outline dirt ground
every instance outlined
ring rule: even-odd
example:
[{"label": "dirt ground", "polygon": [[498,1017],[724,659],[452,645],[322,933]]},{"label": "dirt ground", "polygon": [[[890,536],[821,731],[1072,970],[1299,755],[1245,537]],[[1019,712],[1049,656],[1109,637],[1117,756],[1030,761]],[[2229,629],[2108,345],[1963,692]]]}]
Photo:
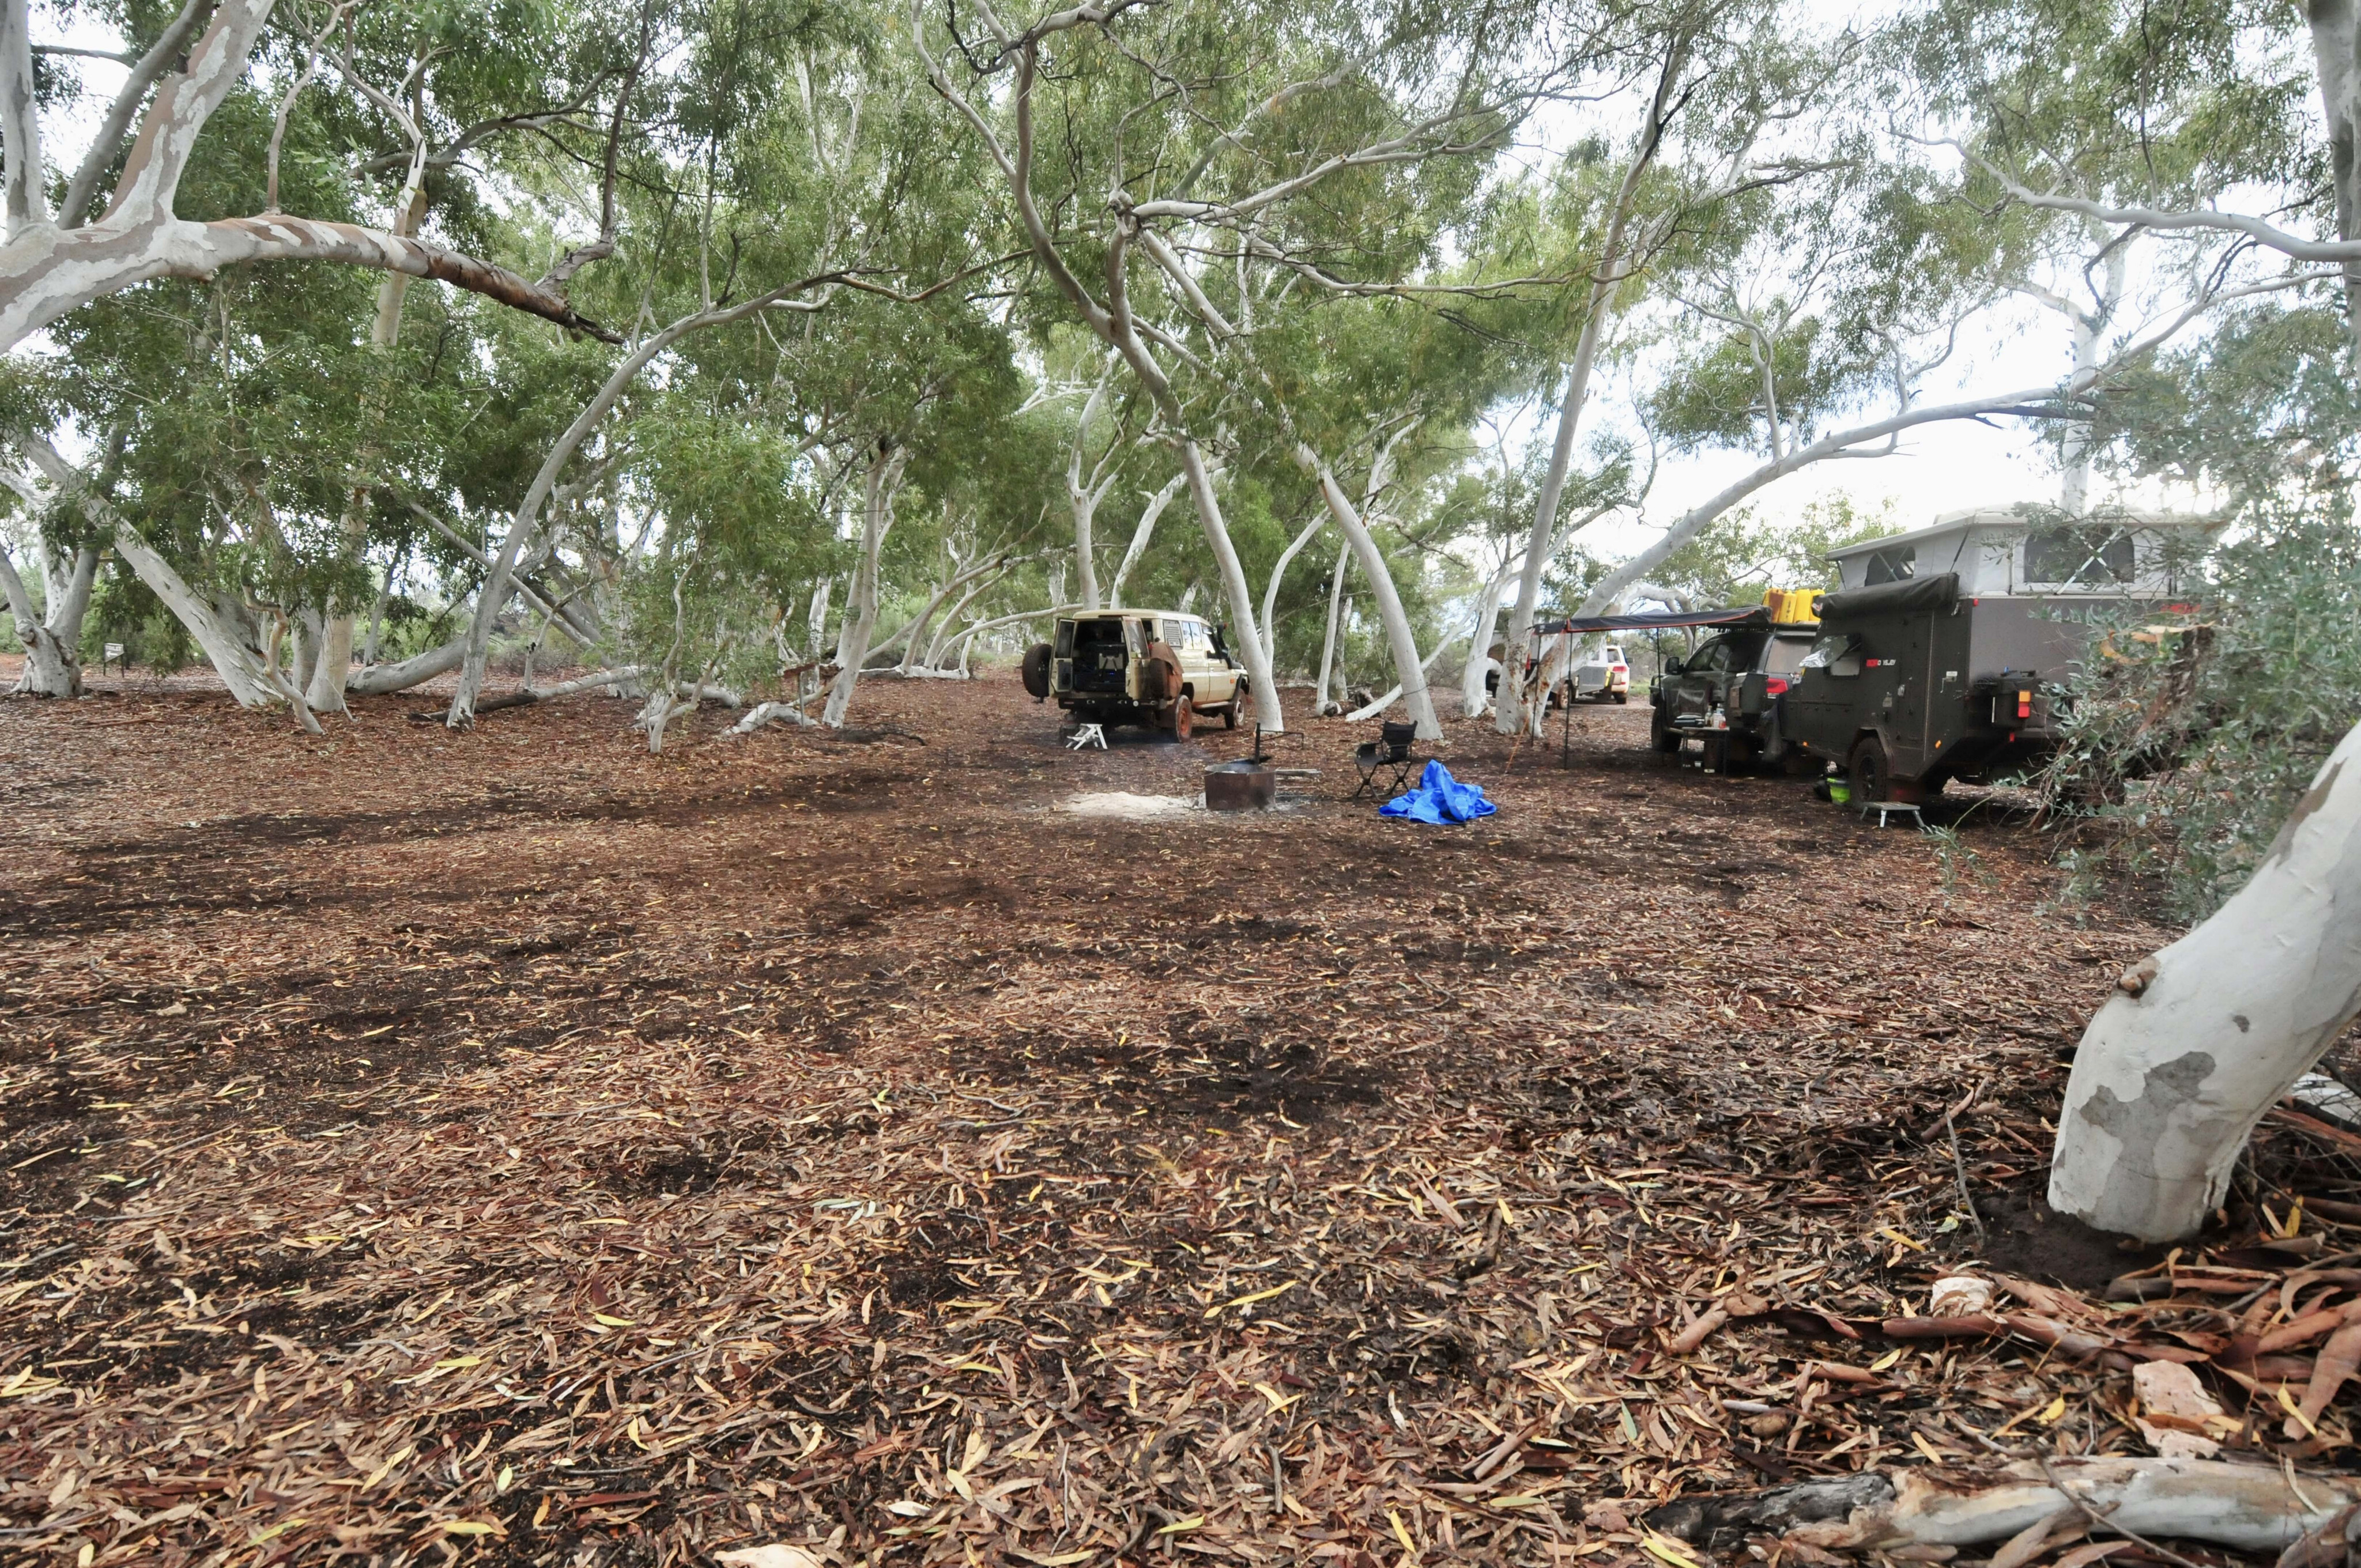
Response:
[{"label": "dirt ground", "polygon": [[[726,736],[713,709],[649,758],[616,701],[588,697],[491,715],[466,737],[409,718],[421,696],[374,699],[314,740],[189,684],[0,709],[0,1554],[28,1562],[690,1563],[733,1546],[791,1541],[829,1563],[1642,1561],[1630,1518],[1667,1497],[1978,1452],[1981,1432],[2046,1431],[2063,1452],[2142,1451],[2120,1420],[2125,1377],[1999,1342],[1901,1346],[1868,1396],[1770,1416],[1815,1359],[1871,1359],[1853,1325],[1919,1311],[1942,1261],[1964,1255],[2087,1288],[2147,1260],[2050,1222],[2037,1202],[2065,1056],[2122,966],[2169,935],[2113,910],[2054,913],[2040,836],[1998,806],[1969,815],[1952,849],[1813,802],[1796,779],[1708,776],[1646,754],[1644,706],[1578,711],[1568,763],[1455,720],[1442,753],[1501,809],[1466,828],[1398,826],[1347,800],[1356,729],[1318,721],[1275,743],[1282,764],[1321,769],[1310,796],[1266,817],[1082,817],[1060,807],[1077,794],[1193,795],[1200,766],[1246,751],[1240,734],[1073,752],[1006,672],[979,682],[865,685],[851,729]],[[1737,1281],[1772,1304],[1684,1355],[1666,1339]],[[1960,1211],[1946,1108],[1990,1238],[1980,1248]]]}]

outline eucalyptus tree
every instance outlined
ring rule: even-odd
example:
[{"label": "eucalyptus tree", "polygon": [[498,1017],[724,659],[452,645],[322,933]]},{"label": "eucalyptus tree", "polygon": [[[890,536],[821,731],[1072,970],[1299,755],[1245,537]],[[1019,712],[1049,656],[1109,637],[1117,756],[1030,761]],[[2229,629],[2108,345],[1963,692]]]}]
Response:
[{"label": "eucalyptus tree", "polygon": [[[1554,74],[1553,29],[1533,15],[1332,6],[1230,7],[1217,18],[1195,6],[1151,7],[1128,0],[1017,20],[975,0],[941,13],[913,3],[908,26],[933,85],[955,107],[1000,174],[1024,247],[1064,308],[1123,361],[1155,410],[1157,433],[1173,447],[1217,571],[1236,651],[1247,666],[1260,721],[1276,729],[1284,721],[1249,579],[1230,530],[1207,450],[1246,400],[1283,427],[1292,417],[1279,361],[1257,351],[1257,303],[1294,291],[1349,294],[1421,291],[1449,215],[1535,92],[1516,71],[1539,60],[1543,76]],[[1331,510],[1384,602],[1391,577],[1346,499]],[[1398,602],[1385,612],[1406,686],[1422,664]],[[1349,227],[1325,222],[1332,203],[1355,214]],[[1296,441],[1315,477],[1327,458]],[[1319,481],[1323,495],[1345,495],[1331,476]]]},{"label": "eucalyptus tree", "polygon": [[[355,24],[352,0],[302,13],[291,32],[274,39],[269,27],[280,0],[186,0],[175,14],[126,7],[123,82],[103,107],[84,155],[56,192],[43,152],[76,106],[66,93],[44,99],[35,68],[36,55],[54,51],[33,37],[29,0],[0,0],[0,345],[9,350],[76,309],[149,280],[168,277],[203,280],[238,264],[313,260],[441,280],[579,331],[607,331],[572,308],[563,275],[534,280],[456,246],[324,207],[302,216],[283,209],[275,184],[256,192],[254,204],[203,217],[182,214],[180,187],[215,116],[240,89],[257,58],[300,38],[335,47],[339,23]],[[517,126],[567,110],[538,96],[506,104],[498,121]],[[398,107],[412,83],[363,82],[335,62],[353,86]],[[610,29],[595,11],[568,16],[566,36],[592,37]],[[300,81],[318,71],[317,57],[282,58],[290,78]],[[487,28],[471,33],[471,48],[498,47]],[[528,14],[513,4],[499,14],[505,25]]]},{"label": "eucalyptus tree", "polygon": [[[2111,258],[2136,250],[2191,302],[2153,314],[2214,323],[2213,341],[2185,361],[2208,369],[2189,413],[2134,441],[2231,479],[2230,497],[2259,536],[2294,545],[2310,526],[2347,536],[2350,504],[2334,473],[2349,445],[2353,343],[2361,340],[2361,173],[2355,153],[2361,94],[2354,6],[2336,0],[2294,12],[2213,2],[2163,14],[2103,3],[1947,9],[1918,54],[1963,123],[1949,140],[1997,217],[2041,220],[2059,252],[2097,261],[2101,303],[2112,290]],[[2240,784],[2284,812],[2285,821],[2226,904],[2180,939],[2133,967],[2087,1028],[2063,1099],[2048,1194],[2053,1206],[2092,1223],[2160,1241],[2191,1234],[2222,1200],[2245,1142],[2260,1116],[2346,1027],[2361,1004],[2361,948],[2351,912],[2361,901],[2361,781],[2353,776],[2361,713],[2312,679],[2303,718],[2267,751],[2247,747]],[[2241,603],[2270,603],[2290,635],[2323,605],[2301,581],[2331,578],[2342,551],[2286,548],[2264,566],[2287,583],[2224,594],[2234,644],[2256,651],[2256,629],[2235,626]],[[2122,431],[2158,411],[2150,363],[2114,347],[2114,370],[2070,378],[2082,406]],[[2221,709],[2199,754],[2239,755],[2240,707],[2270,708],[2268,682]],[[2344,320],[2344,352],[2323,356],[2317,321],[2331,299]],[[2190,819],[2211,824],[2233,851],[2251,831],[2205,811]],[[2254,398],[2240,371],[2277,359],[2268,394]],[[2301,735],[2318,765],[2290,775],[2290,735]],[[2091,438],[2078,429],[2064,453],[2070,471],[2086,458]],[[2175,684],[2213,691],[2194,667]],[[2119,344],[2132,334],[2111,319],[2100,328]],[[2290,530],[2290,513],[2319,514]],[[2225,321],[2211,308],[2237,301]]]},{"label": "eucalyptus tree", "polygon": [[[511,390],[486,387],[487,322],[435,295],[421,334],[402,342],[403,291],[347,268],[226,269],[203,283],[160,277],[52,321],[46,334],[54,353],[16,356],[7,371],[34,400],[16,422],[17,441],[50,480],[100,523],[116,556],[185,626],[241,703],[290,703],[310,721],[305,696],[340,707],[355,606],[375,597],[364,552],[373,531],[390,550],[412,543],[417,523],[390,495],[451,494],[470,453],[489,455],[523,405],[555,385],[546,354]],[[456,164],[520,127],[463,117],[489,108],[502,95],[570,85],[551,12],[518,6],[504,38],[364,27],[346,11],[274,41],[285,89],[266,94],[242,85],[225,91],[179,170],[174,200],[196,214],[294,204],[344,221],[390,200],[396,226],[489,246],[515,238]],[[365,93],[358,107],[313,82],[330,55],[342,80],[360,81],[392,55],[406,95],[382,114]],[[95,441],[106,460],[79,471],[59,453],[64,421]],[[602,46],[576,66],[570,95],[583,100],[606,74]]]},{"label": "eucalyptus tree", "polygon": [[[857,292],[917,304],[986,269],[971,243],[974,180],[961,159],[942,158],[939,109],[883,48],[882,14],[850,6],[829,12],[768,1],[702,4],[672,18],[658,49],[669,73],[661,84],[676,135],[625,207],[622,266],[599,269],[637,314],[632,339],[593,396],[544,456],[486,572],[447,722],[456,729],[471,723],[514,562],[542,529],[542,510],[571,465],[646,370],[681,363],[690,339],[726,326],[750,327],[775,338],[774,323],[810,316]],[[862,490],[879,504],[867,513],[868,561],[884,540],[897,444],[889,430],[859,426],[858,411],[840,407],[797,434],[808,453],[834,445],[840,475],[859,467]],[[834,707],[840,719],[863,652],[844,645],[851,668]],[[856,584],[854,622],[874,622],[874,600]],[[797,375],[796,360],[785,355],[779,374]]]},{"label": "eucalyptus tree", "polygon": [[[2076,377],[2092,373],[2138,313],[2201,293],[2206,276],[2224,267],[2260,278],[2241,236],[2225,231],[2104,223],[2092,212],[2012,199],[2028,186],[2130,208],[2203,208],[2240,191],[2281,189],[2310,205],[2309,182],[2312,68],[2291,16],[2276,22],[2247,7],[2210,3],[2139,15],[2102,0],[2059,4],[1938,5],[1916,16],[1892,38],[1938,146],[1966,160],[1963,195],[1977,215],[1973,236],[1993,282],[2064,323]],[[2092,448],[2087,420],[2059,421],[2061,508],[2078,515],[2087,505]]]}]

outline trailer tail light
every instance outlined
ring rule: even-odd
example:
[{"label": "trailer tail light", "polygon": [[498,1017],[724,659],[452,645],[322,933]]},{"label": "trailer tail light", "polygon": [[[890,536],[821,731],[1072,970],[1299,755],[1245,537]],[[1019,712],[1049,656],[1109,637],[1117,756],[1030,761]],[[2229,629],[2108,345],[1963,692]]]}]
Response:
[{"label": "trailer tail light", "polygon": [[2033,693],[2026,689],[2020,689],[2016,694],[2016,717],[2021,721],[2029,720],[2032,717]]},{"label": "trailer tail light", "polygon": [[1790,688],[1791,683],[1787,677],[1775,675],[1766,677],[1766,694],[1771,696],[1775,696],[1783,694]]}]

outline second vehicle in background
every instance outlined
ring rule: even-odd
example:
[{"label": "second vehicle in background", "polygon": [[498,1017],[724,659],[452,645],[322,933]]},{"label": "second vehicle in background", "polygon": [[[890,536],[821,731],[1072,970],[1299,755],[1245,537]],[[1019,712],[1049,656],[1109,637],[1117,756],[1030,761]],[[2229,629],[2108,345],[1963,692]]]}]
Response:
[{"label": "second vehicle in background", "polygon": [[1631,679],[1630,667],[1620,644],[1606,644],[1578,663],[1572,675],[1573,694],[1576,701],[1628,703]]}]

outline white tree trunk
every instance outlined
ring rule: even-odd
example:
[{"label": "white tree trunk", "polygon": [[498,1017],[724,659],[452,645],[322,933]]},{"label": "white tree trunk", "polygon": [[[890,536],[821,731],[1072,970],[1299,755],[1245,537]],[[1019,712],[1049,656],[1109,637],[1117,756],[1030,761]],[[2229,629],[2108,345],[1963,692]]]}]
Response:
[{"label": "white tree trunk", "polygon": [[1161,514],[1187,483],[1187,474],[1176,475],[1147,500],[1126,554],[1109,585],[1108,603],[1115,608],[1124,608],[1124,587],[1129,574],[1145,553]]},{"label": "white tree trunk", "polygon": [[[1538,606],[1540,586],[1556,542],[1556,515],[1569,474],[1576,438],[1599,345],[1616,291],[1630,269],[1624,237],[1645,175],[1657,155],[1678,80],[1685,67],[1686,47],[1676,43],[1667,54],[1643,130],[1614,196],[1583,323],[1562,401],[1550,464],[1538,497],[1506,642],[1513,649],[1526,639]],[[1495,725],[1499,734],[1516,733],[1527,721],[1511,682],[1504,678],[1499,686]]]},{"label": "white tree trunk", "polygon": [[833,578],[824,578],[818,585],[811,602],[807,623],[810,645],[817,657],[818,650],[826,646],[826,634]]},{"label": "white tree trunk", "polygon": [[1247,668],[1257,723],[1268,733],[1283,733],[1283,712],[1272,671],[1256,620],[1250,588],[1220,510],[1212,478],[1194,438],[1184,438],[1179,443],[1182,467],[1206,537],[1213,553],[1234,621],[1230,641]]},{"label": "white tree trunk", "polygon": [[1071,445],[1066,484],[1074,526],[1076,556],[1082,601],[1086,610],[1095,611],[1102,607],[1094,557],[1093,524],[1096,509],[1116,477],[1112,472],[1101,477],[1094,472],[1085,474],[1085,458],[1092,424],[1104,403],[1119,357],[1110,350],[1101,376],[1084,404]]},{"label": "white tree trunk", "polygon": [[1485,679],[1505,589],[1518,561],[1512,554],[1489,580],[1481,593],[1469,655],[1462,674],[1463,717],[1480,718],[1490,705]]},{"label": "white tree trunk", "polygon": [[1323,521],[1315,517],[1288,545],[1273,567],[1267,581],[1262,600],[1262,616],[1265,653],[1267,660],[1276,661],[1276,600],[1287,569],[1295,556],[1309,543],[1323,526]]},{"label": "white tree trunk", "polygon": [[952,592],[966,589],[947,618],[945,623],[955,623],[957,614],[973,594],[1006,569],[1006,557],[995,555],[983,562],[955,573],[928,600],[904,632],[906,642],[899,671],[906,675],[918,668],[930,667],[933,651],[946,640],[939,631],[929,636],[937,611]]},{"label": "white tree trunk", "polygon": [[234,605],[203,599],[159,554],[146,544],[126,522],[117,521],[115,541],[116,552],[173,615],[190,630],[235,700],[247,708],[265,708],[283,703],[296,705],[300,719],[309,720],[308,709],[297,705],[298,693],[287,685],[251,620]]},{"label": "white tree trunk", "polygon": [[97,551],[86,546],[77,549],[71,565],[65,571],[45,570],[45,605],[37,613],[27,588],[5,549],[0,549],[0,583],[20,641],[26,649],[26,662],[15,690],[25,695],[66,698],[80,696],[82,690],[80,642],[97,565]]},{"label": "white tree trunk", "polygon": [[941,619],[923,660],[923,668],[938,671],[942,667],[947,652],[960,634],[960,618],[976,598],[994,586],[1006,575],[1006,567],[1000,573],[979,580],[970,585],[961,597]]},{"label": "white tree trunk", "polygon": [[401,661],[387,664],[372,663],[349,676],[346,685],[347,693],[367,696],[387,694],[405,690],[459,667],[466,655],[467,641],[465,633],[452,641]]},{"label": "white tree trunk", "polygon": [[1332,703],[1330,689],[1340,620],[1344,601],[1343,590],[1347,566],[1353,554],[1348,543],[1340,552],[1332,577],[1332,581],[1314,700],[1315,714],[1324,715],[1342,708],[1341,701]]},{"label": "white tree trunk", "polygon": [[2259,1119],[2361,1013],[2361,726],[2338,745],[2247,883],[2208,920],[2133,969],[2089,1024],[2074,1060],[2060,1115],[2048,1192],[2051,1206],[2103,1230],[2163,1243],[2193,1234],[2224,1198],[2238,1155]]},{"label": "white tree trunk", "polygon": [[[2312,0],[2306,8],[2328,134],[2338,237],[2349,240],[2361,234],[2361,21],[2353,0]],[[2361,261],[2344,264],[2348,330],[2361,347]]]},{"label": "white tree trunk", "polygon": [[1298,444],[1297,462],[1315,474],[1331,513],[1346,538],[1365,578],[1369,581],[1396,667],[1400,698],[1422,740],[1440,740],[1442,732],[1426,683],[1426,669],[1386,563],[1358,513],[1328,468],[1307,445]]},{"label": "white tree trunk", "polygon": [[878,559],[891,524],[893,503],[907,453],[898,447],[872,460],[865,485],[862,551],[849,597],[836,658],[839,669],[821,719],[829,728],[842,728],[874,628],[879,598]]},{"label": "white tree trunk", "polygon": [[[325,608],[313,669],[306,685],[306,701],[316,711],[346,711],[344,697],[351,674],[356,607],[333,605]],[[404,301],[410,279],[402,272],[390,271],[380,280],[368,341],[374,357],[381,358],[399,343]],[[410,177],[396,198],[393,234],[404,239],[414,234],[426,213],[423,159],[413,157]],[[367,545],[369,495],[365,484],[356,484],[347,497],[343,526],[346,548],[357,559]],[[376,461],[376,451],[368,448],[361,455],[364,470]],[[367,400],[372,416],[381,411],[380,400],[373,393]]]},{"label": "white tree trunk", "polygon": [[290,703],[303,727],[316,733],[317,726],[297,691],[288,685],[265,648],[261,633],[243,607],[224,599],[210,602],[195,591],[162,556],[147,544],[111,504],[82,483],[82,477],[45,438],[28,433],[18,435],[19,447],[59,491],[74,489],[92,514],[112,529],[115,551],[141,580],[190,631],[234,697],[244,707],[259,708]]}]

